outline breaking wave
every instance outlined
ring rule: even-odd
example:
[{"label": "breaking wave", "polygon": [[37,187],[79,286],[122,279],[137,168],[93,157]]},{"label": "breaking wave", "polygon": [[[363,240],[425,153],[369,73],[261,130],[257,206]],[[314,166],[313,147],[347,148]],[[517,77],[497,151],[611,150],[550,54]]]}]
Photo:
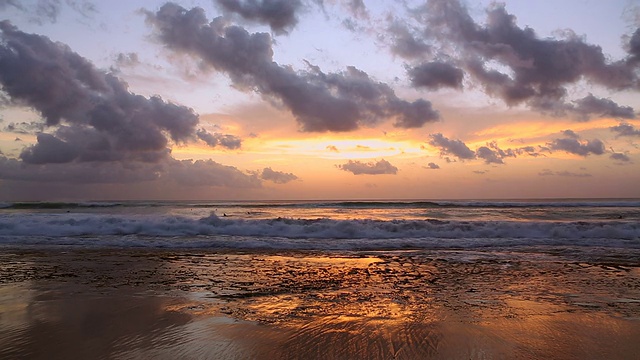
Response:
[{"label": "breaking wave", "polygon": [[11,214],[0,217],[0,244],[11,245],[39,244],[68,245],[167,247],[201,247],[321,249],[331,248],[342,249],[383,249],[505,246],[514,245],[575,245],[640,247],[640,224],[636,222],[612,221],[588,222],[583,221],[573,222],[463,221],[422,220],[343,220],[321,219],[307,220],[283,218],[267,219],[238,219],[218,217],[214,214],[198,219],[176,216],[81,214],[34,214]]}]

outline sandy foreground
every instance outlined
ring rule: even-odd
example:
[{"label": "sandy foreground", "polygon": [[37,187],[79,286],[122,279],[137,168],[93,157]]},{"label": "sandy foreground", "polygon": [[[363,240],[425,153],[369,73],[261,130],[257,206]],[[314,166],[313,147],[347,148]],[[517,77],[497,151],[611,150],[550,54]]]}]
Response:
[{"label": "sandy foreground", "polygon": [[640,359],[640,262],[637,256],[580,261],[559,254],[438,251],[372,252],[365,253],[197,251],[179,250],[30,250],[0,249],[0,359],[90,359],[101,358],[138,359],[517,359]]}]

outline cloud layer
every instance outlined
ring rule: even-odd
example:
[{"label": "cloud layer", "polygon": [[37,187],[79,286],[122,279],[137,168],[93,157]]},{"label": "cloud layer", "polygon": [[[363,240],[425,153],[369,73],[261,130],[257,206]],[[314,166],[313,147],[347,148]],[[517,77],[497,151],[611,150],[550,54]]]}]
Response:
[{"label": "cloud layer", "polygon": [[350,160],[345,164],[339,165],[336,167],[344,171],[350,172],[355,175],[380,175],[389,174],[393,175],[397,174],[398,168],[394,166],[389,162],[383,159],[375,162],[365,162]]},{"label": "cloud layer", "polygon": [[[533,29],[518,27],[515,16],[508,13],[503,5],[495,4],[487,10],[485,24],[476,23],[462,2],[457,0],[429,0],[426,4],[412,11],[415,18],[414,31],[410,31],[408,23],[399,23],[396,18],[390,27],[396,35],[391,38],[391,48],[397,54],[414,61],[422,59],[427,62],[411,66],[407,72],[415,87],[435,88],[445,86],[460,88],[463,74],[480,83],[487,93],[501,99],[510,106],[523,104],[534,110],[557,116],[570,115],[583,122],[593,117],[612,117],[632,120],[636,115],[633,108],[619,105],[610,99],[599,98],[591,94],[583,98],[570,100],[568,88],[584,80],[611,90],[638,90],[640,84],[637,71],[638,45],[640,37],[638,30],[630,39],[628,58],[611,62],[598,46],[586,43],[582,38],[568,31],[561,39],[539,38]],[[435,57],[449,60],[434,62],[430,60]]]},{"label": "cloud layer", "polygon": [[260,178],[264,180],[271,181],[277,184],[285,184],[294,180],[298,180],[298,177],[292,173],[287,173],[279,171],[274,170],[269,167],[265,167],[260,174]]},{"label": "cloud layer", "polygon": [[297,14],[303,3],[299,0],[214,0],[224,11],[231,13],[236,14],[245,19],[269,25],[272,31],[279,33],[285,33],[296,25],[298,21]]},{"label": "cloud layer", "polygon": [[250,91],[256,91],[271,101],[277,102],[289,109],[301,126],[303,131],[351,131],[363,126],[370,126],[389,119],[394,119],[394,126],[402,128],[415,128],[439,119],[439,113],[433,109],[430,102],[421,99],[411,102],[399,99],[389,85],[373,80],[367,73],[352,66],[347,67],[343,72],[325,73],[317,66],[309,64],[307,71],[296,71],[273,61],[272,39],[268,33],[250,33],[242,27],[230,24],[222,17],[208,21],[202,8],[186,9],[174,3],[167,3],[156,12],[146,12],[147,21],[153,28],[158,40],[168,48],[178,53],[187,54],[201,61],[203,65],[227,74],[237,87]]},{"label": "cloud layer", "polygon": [[260,187],[259,178],[244,173],[233,167],[224,166],[213,161],[176,161],[171,156],[171,147],[175,144],[184,144],[200,139],[210,145],[235,149],[240,147],[241,139],[233,135],[211,134],[202,129],[196,130],[199,123],[199,116],[190,108],[165,101],[158,96],[145,97],[131,93],[123,81],[111,74],[95,68],[90,62],[63,44],[55,42],[44,36],[24,33],[7,21],[1,21],[0,27],[0,84],[11,103],[33,109],[42,116],[43,126],[12,124],[7,125],[26,133],[37,131],[36,143],[24,148],[16,160],[0,155],[0,179],[11,181],[85,183],[122,183],[161,180],[188,186],[198,185],[240,187]]}]

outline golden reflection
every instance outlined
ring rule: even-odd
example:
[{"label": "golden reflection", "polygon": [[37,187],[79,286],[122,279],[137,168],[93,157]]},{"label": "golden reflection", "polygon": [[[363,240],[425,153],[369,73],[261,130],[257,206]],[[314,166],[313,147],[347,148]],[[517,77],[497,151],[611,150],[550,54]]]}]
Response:
[{"label": "golden reflection", "polygon": [[[21,254],[21,263],[13,262],[12,272],[2,272],[0,290],[0,358],[197,358],[414,359],[557,358],[570,359],[595,358],[630,359],[640,352],[640,307],[640,273],[637,264],[607,264],[569,261],[549,255],[447,251],[378,252],[333,256],[320,252],[216,252],[177,250],[151,252],[115,251]],[[6,270],[14,257],[0,254],[0,269]]]}]

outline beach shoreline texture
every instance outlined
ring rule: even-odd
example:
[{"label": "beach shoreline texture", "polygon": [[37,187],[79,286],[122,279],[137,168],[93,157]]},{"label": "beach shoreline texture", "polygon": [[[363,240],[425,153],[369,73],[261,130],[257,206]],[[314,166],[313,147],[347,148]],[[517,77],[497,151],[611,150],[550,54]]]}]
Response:
[{"label": "beach shoreline texture", "polygon": [[0,358],[170,358],[406,359],[427,358],[489,359],[493,358],[618,359],[638,358],[640,349],[640,264],[633,248],[629,254],[603,258],[573,257],[560,250],[543,252],[462,250],[331,251],[166,249],[97,249],[6,247],[0,250]]}]

